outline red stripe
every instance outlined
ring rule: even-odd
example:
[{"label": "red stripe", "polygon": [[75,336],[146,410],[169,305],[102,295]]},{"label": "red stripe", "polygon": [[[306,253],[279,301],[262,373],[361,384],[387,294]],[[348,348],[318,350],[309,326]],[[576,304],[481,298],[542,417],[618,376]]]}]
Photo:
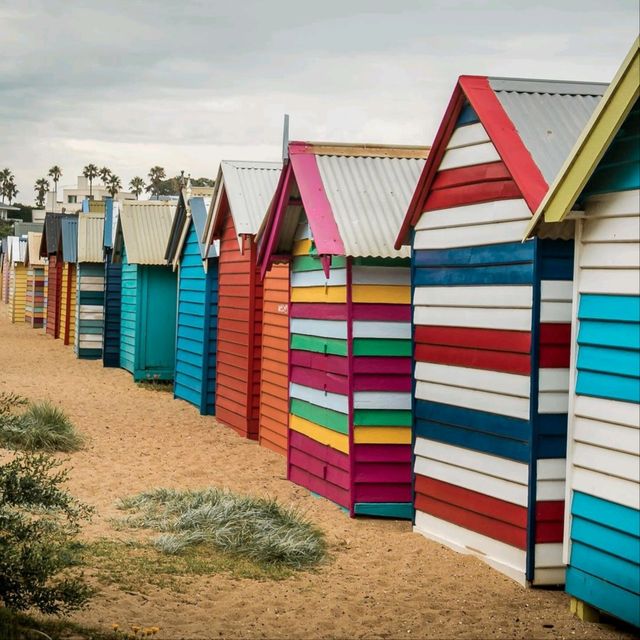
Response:
[{"label": "red stripe", "polygon": [[529,332],[502,330],[465,328],[434,326],[415,326],[415,342],[419,344],[431,344],[484,349],[528,354],[530,350],[531,337]]},{"label": "red stripe", "polygon": [[569,345],[571,338],[571,323],[541,323],[539,328],[540,344],[564,344]]},{"label": "red stripe", "polygon": [[435,176],[431,190],[436,190],[459,186],[491,181],[511,179],[511,176],[503,162],[494,162],[438,171]]},{"label": "red stripe", "polygon": [[557,501],[540,501],[536,503],[536,522],[551,521],[564,521],[564,512],[565,504],[564,500],[559,500]]},{"label": "red stripe", "polygon": [[393,375],[359,374],[354,377],[354,391],[377,391],[400,392],[412,392],[412,381],[411,377],[404,375]]},{"label": "red stripe", "polygon": [[569,345],[563,346],[545,345],[541,345],[539,355],[539,368],[568,368],[570,365],[570,349]]},{"label": "red stripe", "polygon": [[393,357],[371,356],[360,356],[353,358],[353,371],[357,374],[377,374],[400,375],[412,375],[412,359],[409,357]]},{"label": "red stripe", "polygon": [[571,325],[568,323],[555,324],[551,323],[542,323],[540,326],[540,341],[539,366],[542,368],[566,368],[570,366],[570,349]]},{"label": "red stripe", "polygon": [[292,367],[297,366],[344,375],[348,374],[348,359],[342,356],[328,355],[313,352],[298,350],[290,350],[290,362]]},{"label": "red stripe", "polygon": [[416,345],[415,352],[415,361],[430,362],[510,373],[526,375],[530,374],[530,356],[526,354],[515,354],[506,352],[428,345]]},{"label": "red stripe", "polygon": [[555,543],[563,541],[563,522],[544,522],[536,524],[535,543]]},{"label": "red stripe", "polygon": [[521,193],[514,181],[510,179],[501,181],[485,182],[472,185],[464,185],[436,191],[431,191],[423,208],[425,212],[484,202],[506,199],[521,198]]},{"label": "red stripe", "polygon": [[354,459],[358,462],[384,462],[388,463],[395,462],[404,462],[411,463],[412,457],[412,449],[411,445],[382,444],[355,444],[353,452]]},{"label": "red stripe", "polygon": [[359,303],[353,305],[352,315],[354,320],[378,321],[411,322],[411,305],[387,304],[367,304]]},{"label": "red stripe", "polygon": [[289,305],[290,317],[295,318],[321,319],[330,320],[347,320],[347,309],[346,304],[305,303],[292,303]]},{"label": "red stripe", "polygon": [[290,378],[291,382],[323,391],[345,395],[349,394],[349,387],[347,377],[315,369],[311,369],[304,367],[290,366]]}]

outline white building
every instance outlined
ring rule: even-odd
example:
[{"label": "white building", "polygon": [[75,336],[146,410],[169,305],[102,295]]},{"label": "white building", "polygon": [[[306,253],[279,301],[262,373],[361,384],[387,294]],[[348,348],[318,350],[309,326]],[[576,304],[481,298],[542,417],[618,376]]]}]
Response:
[{"label": "white building", "polygon": [[[90,190],[89,181],[85,176],[78,176],[77,181],[77,185],[73,186],[70,185],[62,187],[62,202],[54,202],[54,194],[53,190],[47,193],[45,210],[52,212],[62,212],[63,208],[67,213],[74,212],[80,209],[85,198],[90,196],[90,191],[92,199],[97,200],[103,200],[110,196],[106,186],[97,179],[93,181],[92,189]],[[136,199],[134,194],[126,191],[120,191],[116,196],[116,200],[122,201]]]}]

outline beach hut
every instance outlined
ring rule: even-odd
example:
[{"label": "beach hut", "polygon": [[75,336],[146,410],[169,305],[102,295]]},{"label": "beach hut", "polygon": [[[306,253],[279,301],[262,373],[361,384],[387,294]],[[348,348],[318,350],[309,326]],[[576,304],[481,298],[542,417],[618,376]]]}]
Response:
[{"label": "beach hut", "polygon": [[121,264],[120,366],[131,373],[136,381],[148,379],[173,380],[175,359],[176,309],[176,275],[166,263],[164,256],[175,210],[175,203],[162,201],[127,201],[122,204],[114,239],[113,261]]},{"label": "beach hut", "polygon": [[74,350],[78,358],[98,359],[102,357],[102,352],[104,321],[105,271],[103,259],[103,250],[104,212],[84,212],[79,215],[77,222],[77,235],[76,320]]},{"label": "beach hut", "polygon": [[59,336],[63,341],[63,345],[74,345],[76,333],[77,273],[78,214],[66,214],[61,216],[60,225],[60,240],[62,267],[60,287],[60,325]]},{"label": "beach hut", "polygon": [[25,265],[27,270],[26,283],[25,316],[25,322],[33,328],[44,328],[46,319],[46,263],[44,258],[40,257],[41,232],[28,232],[27,237],[27,242],[25,258]]},{"label": "beach hut", "polygon": [[413,250],[414,414],[415,530],[460,552],[473,554],[522,584],[563,584],[562,539],[573,255],[573,244],[565,240],[542,239],[521,243],[525,228],[607,86],[567,82],[461,76],[458,80],[404,221],[396,246],[411,242]]},{"label": "beach hut", "polygon": [[176,346],[174,383],[174,397],[185,400],[197,407],[202,415],[215,413],[216,353],[218,314],[218,293],[217,242],[205,250],[204,231],[210,200],[191,196],[189,184],[180,194],[165,256],[168,262],[178,274]]},{"label": "beach hut", "polygon": [[60,214],[48,212],[45,216],[39,256],[47,259],[47,310],[46,333],[57,339],[60,335],[60,298],[63,264],[60,237],[60,222],[64,214]]},{"label": "beach hut", "polygon": [[24,263],[27,243],[26,237],[8,236],[8,259],[9,281],[9,289],[8,310],[9,318],[12,323],[23,323],[25,319],[26,287],[26,282],[27,270]]},{"label": "beach hut", "polygon": [[281,261],[291,261],[289,320],[290,339],[289,368],[288,478],[348,509],[351,514],[411,518],[411,301],[409,249],[393,249],[395,237],[426,157],[428,148],[294,142],[288,146],[289,158],[276,191],[273,207],[258,246],[262,272]]},{"label": "beach hut", "polygon": [[113,251],[113,243],[119,215],[119,202],[107,198],[105,202],[105,210],[103,234],[104,281],[104,314],[103,337],[103,354],[102,359],[104,367],[120,367],[120,323],[121,301],[121,263],[114,263],[112,259]]},{"label": "beach hut", "polygon": [[578,603],[585,603],[640,628],[640,217],[640,44],[637,40],[539,208],[533,226],[536,234],[545,237],[574,231],[576,264],[573,303],[566,493],[564,561],[567,565],[566,590],[575,598],[574,609],[581,615],[591,611]]},{"label": "beach hut", "polygon": [[[220,243],[218,266],[218,323],[216,368],[215,413],[217,419],[232,428],[243,437],[257,439],[259,432],[263,291],[256,263],[256,249],[254,239],[271,203],[281,169],[281,163],[267,162],[241,162],[223,161],[219,169],[205,232],[207,251],[217,239]],[[286,393],[286,388],[271,391]],[[279,356],[286,361],[286,351]]]},{"label": "beach hut", "polygon": [[1,281],[0,298],[4,304],[8,304],[9,296],[9,273],[8,250],[8,240],[6,237],[1,239],[0,249],[1,273]]}]

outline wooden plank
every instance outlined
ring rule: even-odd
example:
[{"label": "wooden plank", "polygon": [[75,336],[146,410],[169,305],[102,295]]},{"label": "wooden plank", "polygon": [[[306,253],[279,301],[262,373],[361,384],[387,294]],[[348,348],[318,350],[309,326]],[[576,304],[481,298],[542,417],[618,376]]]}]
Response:
[{"label": "wooden plank", "polygon": [[353,394],[353,403],[355,409],[377,409],[400,410],[411,410],[411,394],[407,393],[376,391],[358,391]]},{"label": "wooden plank", "polygon": [[352,301],[355,303],[376,303],[399,304],[411,304],[411,286],[367,285],[352,285]]},{"label": "wooden plank", "polygon": [[492,329],[481,329],[435,326],[416,326],[414,337],[416,343],[423,344],[433,344],[473,348],[528,354],[530,350],[530,332],[507,331]]},{"label": "wooden plank", "polygon": [[576,443],[584,443],[610,450],[625,452],[640,457],[640,435],[638,431],[638,425],[631,427],[576,416],[573,421],[573,437]]},{"label": "wooden plank", "polygon": [[529,376],[531,369],[530,355],[468,348],[462,348],[434,345],[416,344],[414,354],[416,361],[488,370]]},{"label": "wooden plank", "polygon": [[552,369],[542,368],[539,371],[539,392],[552,391],[566,391],[569,387],[569,368],[556,368]]},{"label": "wooden plank", "polygon": [[418,306],[434,306],[471,308],[475,307],[484,308],[528,309],[532,308],[533,291],[532,287],[527,285],[513,286],[487,286],[441,286],[415,287],[413,305]]},{"label": "wooden plank", "polygon": [[606,475],[620,478],[639,483],[640,475],[640,457],[630,452],[623,452],[607,448],[600,447],[581,442],[576,442],[573,446],[572,465],[595,471]]},{"label": "wooden plank", "polygon": [[640,271],[637,267],[632,269],[581,269],[579,288],[581,293],[622,295],[631,295],[636,296],[640,295]]},{"label": "wooden plank", "polygon": [[443,170],[485,163],[495,162],[501,159],[492,142],[487,142],[482,144],[452,149],[446,151],[439,166],[439,170]]},{"label": "wooden plank", "polygon": [[289,305],[290,318],[305,318],[331,320],[347,320],[347,311],[346,304],[303,303],[295,303]]},{"label": "wooden plank", "polygon": [[392,267],[356,266],[352,266],[352,283],[356,285],[380,285],[403,286],[410,286],[411,282],[411,268]]},{"label": "wooden plank", "polygon": [[289,419],[289,428],[310,438],[320,443],[331,447],[344,453],[349,453],[349,441],[347,436],[321,426],[303,418],[290,414]]},{"label": "wooden plank", "polygon": [[412,336],[410,323],[392,322],[382,322],[357,320],[353,322],[353,338],[390,338],[411,339]]},{"label": "wooden plank", "polygon": [[346,287],[334,286],[330,287],[307,287],[301,288],[299,287],[291,289],[291,302],[307,302],[342,303],[346,303]]},{"label": "wooden plank", "polygon": [[412,435],[411,428],[399,427],[376,427],[356,426],[353,432],[354,443],[359,444],[387,444],[410,445],[412,441]]},{"label": "wooden plank", "polygon": [[415,306],[414,311],[414,325],[421,325],[461,327],[484,329],[496,329],[510,331],[531,331],[531,312],[527,309],[497,309],[454,307],[435,307]]},{"label": "wooden plank", "polygon": [[331,269],[328,279],[323,271],[303,271],[291,273],[291,288],[305,287],[346,286],[346,269]]},{"label": "wooden plank", "polygon": [[588,217],[591,219],[615,217],[638,217],[638,203],[640,199],[640,192],[636,189],[604,194],[600,194],[590,197],[588,201]]},{"label": "wooden plank", "polygon": [[290,332],[297,334],[311,336],[315,336],[345,340],[347,339],[347,327],[346,322],[342,321],[292,318],[290,324]]},{"label": "wooden plank", "polygon": [[403,357],[411,356],[412,348],[412,344],[410,340],[396,339],[358,338],[353,338],[353,355],[358,357],[363,356],[380,356]]},{"label": "wooden plank", "polygon": [[451,228],[420,230],[415,232],[413,247],[416,250],[445,249],[445,248],[466,247],[493,244],[514,242],[523,237],[526,231],[527,224],[530,220],[530,215],[528,219],[490,224],[478,224]]},{"label": "wooden plank", "polygon": [[402,322],[411,323],[412,314],[410,305],[398,304],[380,304],[370,303],[368,304],[356,304],[352,305],[352,319],[355,321],[373,321],[396,322]]},{"label": "wooden plank", "polygon": [[640,226],[635,222],[631,221],[627,218],[623,217],[617,218],[612,217],[607,219],[591,219],[587,218],[582,231],[581,242],[585,244],[593,242],[640,242]]},{"label": "wooden plank", "polygon": [[296,398],[312,404],[321,407],[345,414],[349,413],[349,405],[347,396],[305,386],[291,382],[289,385],[289,394],[291,398]]},{"label": "wooden plank", "polygon": [[343,356],[347,356],[347,346],[346,341],[337,339],[325,338],[292,334],[290,344],[291,349],[296,350],[300,350],[313,351],[321,354]]}]

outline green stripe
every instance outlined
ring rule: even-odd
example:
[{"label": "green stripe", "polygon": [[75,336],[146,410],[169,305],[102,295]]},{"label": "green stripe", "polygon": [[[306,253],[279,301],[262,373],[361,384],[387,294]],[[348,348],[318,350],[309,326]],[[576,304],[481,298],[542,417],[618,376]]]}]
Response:
[{"label": "green stripe", "polygon": [[353,354],[356,356],[399,356],[410,357],[412,354],[412,349],[411,340],[405,339],[388,339],[366,338],[355,338],[353,341]]},{"label": "green stripe", "polygon": [[385,410],[363,409],[356,409],[354,412],[354,425],[359,426],[387,426],[408,427],[412,426],[412,415],[410,410]]},{"label": "green stripe", "polygon": [[[320,259],[312,256],[298,256],[293,258],[292,271],[294,272],[315,271],[319,271],[323,269],[322,263]],[[333,256],[331,262],[331,268],[344,268],[346,265],[346,258],[339,256]]]},{"label": "green stripe", "polygon": [[290,404],[290,409],[291,413],[299,417],[342,434],[348,435],[348,416],[330,409],[320,407],[299,399],[292,398]]},{"label": "green stripe", "polygon": [[347,356],[347,340],[309,336],[298,334],[291,334],[291,348],[296,349],[315,352],[332,355]]},{"label": "green stripe", "polygon": [[413,514],[413,508],[412,503],[355,503],[353,512],[357,515],[367,515],[377,517],[383,517],[412,520]]},{"label": "green stripe", "polygon": [[397,267],[410,267],[411,263],[410,258],[387,258],[365,257],[353,258],[353,265],[360,266],[374,266]]}]

